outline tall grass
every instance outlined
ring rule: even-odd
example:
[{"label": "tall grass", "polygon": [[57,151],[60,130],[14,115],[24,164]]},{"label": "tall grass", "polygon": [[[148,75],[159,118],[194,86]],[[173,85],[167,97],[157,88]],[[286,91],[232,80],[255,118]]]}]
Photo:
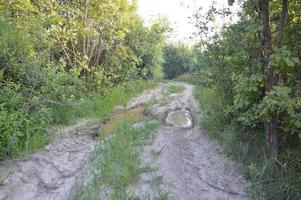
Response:
[{"label": "tall grass", "polygon": [[143,90],[151,88],[156,86],[156,83],[151,81],[144,81],[138,80],[140,81],[133,81],[129,82],[124,85],[120,85],[109,89],[107,93],[103,96],[95,94],[89,94],[84,98],[78,101],[76,104],[68,106],[62,105],[63,106],[58,106],[53,110],[54,114],[55,122],[59,124],[66,124],[74,122],[78,119],[83,118],[92,118],[103,119],[109,117],[112,113],[117,105],[125,106],[131,98],[142,92]]}]

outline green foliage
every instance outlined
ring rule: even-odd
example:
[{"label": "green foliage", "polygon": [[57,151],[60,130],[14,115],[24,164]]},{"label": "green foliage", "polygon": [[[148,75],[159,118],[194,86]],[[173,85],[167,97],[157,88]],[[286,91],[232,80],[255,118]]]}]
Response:
[{"label": "green foliage", "polygon": [[164,56],[163,52],[166,41],[166,37],[165,33],[169,30],[169,26],[167,21],[163,18],[159,18],[154,20],[153,24],[148,28],[143,27],[142,22],[140,20],[136,22],[137,26],[133,27],[132,33],[128,36],[127,40],[128,44],[138,56],[139,62],[137,67],[139,75],[145,78],[149,78],[160,79],[164,76],[163,72],[162,65],[164,61]]},{"label": "green foliage", "polygon": [[[0,160],[9,157],[14,157],[25,151],[27,152],[41,147],[48,142],[49,133],[46,133],[50,125],[73,122],[80,117],[97,117],[101,118],[109,116],[117,104],[123,104],[132,96],[154,84],[137,81],[140,79],[161,76],[161,70],[166,28],[160,21],[155,21],[151,28],[144,27],[140,19],[137,15],[137,6],[135,1],[131,2],[124,0],[113,1],[109,0],[52,1],[44,0],[39,1],[21,0],[6,1],[1,0],[0,7],[0,127],[1,134],[0,143]],[[140,66],[147,66],[148,77],[141,73]],[[139,51],[134,48],[140,46],[140,40],[146,44],[142,47],[148,50]],[[134,31],[141,28],[142,33]],[[148,60],[142,58],[147,55]]]},{"label": "green foliage", "polygon": [[93,93],[88,96],[81,99],[72,104],[68,105],[58,105],[54,107],[52,111],[53,115],[53,121],[58,124],[65,123],[71,123],[80,118],[86,117],[90,118],[103,119],[110,117],[116,106],[119,105],[126,106],[127,102],[136,95],[146,89],[152,88],[157,85],[151,81],[139,81],[132,81],[128,82],[123,85],[119,85],[115,87],[109,89],[105,95],[101,96],[98,94],[93,94]]},{"label": "green foliage", "polygon": [[[283,40],[279,43],[280,19],[281,15],[282,1],[270,1],[270,18],[272,45],[272,54],[267,58],[264,50],[263,39],[261,1],[243,1],[239,19],[233,24],[225,24],[220,33],[212,34],[212,25],[215,18],[233,15],[227,9],[219,10],[213,5],[204,17],[199,13],[195,14],[196,25],[199,29],[198,35],[202,40],[200,44],[201,48],[202,69],[196,75],[198,80],[192,82],[198,85],[197,92],[197,97],[206,110],[205,115],[202,121],[204,127],[209,135],[219,139],[223,145],[226,152],[233,156],[244,164],[243,171],[252,184],[254,199],[299,199],[301,195],[300,186],[301,164],[300,160],[301,156],[300,151],[301,136],[300,121],[301,112],[300,100],[301,96],[300,89],[301,84],[300,55],[301,50],[299,44],[301,36],[298,30],[301,25],[300,11],[297,7],[301,5],[299,1],[290,1],[288,10],[289,16],[283,34]],[[269,145],[266,139],[268,131],[267,125],[272,122],[278,141],[276,148],[278,152],[278,158],[268,158]],[[233,0],[228,2],[232,4]]]},{"label": "green foliage", "polygon": [[196,70],[199,66],[197,54],[197,48],[195,47],[191,48],[183,43],[180,43],[176,45],[172,44],[167,45],[164,50],[164,57],[165,61],[163,65],[166,78],[171,79],[176,77],[182,74]]}]

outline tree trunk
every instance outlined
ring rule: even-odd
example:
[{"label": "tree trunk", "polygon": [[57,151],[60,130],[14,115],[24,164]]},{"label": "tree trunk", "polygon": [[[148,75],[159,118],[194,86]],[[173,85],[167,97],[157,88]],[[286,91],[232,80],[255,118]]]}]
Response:
[{"label": "tree trunk", "polygon": [[[266,72],[267,81],[267,85],[266,92],[268,92],[272,90],[274,86],[277,86],[279,81],[279,74],[275,73],[273,69],[268,66],[270,61],[269,59],[273,51],[272,41],[272,37],[270,24],[269,9],[270,0],[262,0],[261,4],[262,8],[263,20],[263,43],[262,41],[263,47],[263,66]],[[274,114],[271,121],[265,123],[266,139],[267,153],[270,158],[277,158],[278,154],[278,144],[277,121],[277,116]],[[278,33],[276,40],[277,48],[281,48],[283,39],[284,31],[287,19],[288,7],[288,0],[282,0],[282,8],[279,26]]]},{"label": "tree trunk", "polygon": [[283,0],[282,3],[282,8],[280,20],[278,31],[277,42],[278,47],[280,48],[282,45],[283,38],[285,26],[286,26],[288,10],[288,0]]},{"label": "tree trunk", "polygon": [[[278,83],[278,77],[279,76],[274,73],[273,69],[268,67],[270,59],[270,57],[272,54],[273,50],[272,41],[272,37],[270,23],[270,16],[269,10],[270,4],[270,0],[262,0],[261,3],[263,22],[262,40],[263,49],[262,47],[263,55],[263,66],[266,72],[267,81],[267,85],[266,92],[268,92],[272,90],[273,86],[276,86]],[[274,114],[271,121],[269,121],[265,122],[266,142],[267,152],[269,157],[272,157],[277,158],[278,153],[278,149],[277,126],[277,119],[275,115]]]}]

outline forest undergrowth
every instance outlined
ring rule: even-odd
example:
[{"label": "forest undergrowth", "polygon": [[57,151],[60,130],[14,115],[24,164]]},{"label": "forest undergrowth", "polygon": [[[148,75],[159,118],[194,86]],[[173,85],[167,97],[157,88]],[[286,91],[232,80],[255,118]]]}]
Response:
[{"label": "forest undergrowth", "polygon": [[198,101],[204,113],[201,123],[202,128],[207,135],[211,138],[218,141],[222,145],[224,154],[238,161],[240,171],[247,179],[250,183],[250,191],[252,198],[257,200],[260,199],[289,199],[294,200],[299,198],[301,194],[300,181],[301,174],[300,167],[300,152],[298,149],[290,148],[280,154],[278,158],[272,161],[266,154],[265,143],[265,138],[263,137],[264,131],[263,129],[249,130],[241,126],[230,121],[225,118],[225,109],[221,97],[215,89],[204,86],[199,80],[198,74],[186,74],[176,78],[176,80],[190,83],[195,85],[195,97]]}]

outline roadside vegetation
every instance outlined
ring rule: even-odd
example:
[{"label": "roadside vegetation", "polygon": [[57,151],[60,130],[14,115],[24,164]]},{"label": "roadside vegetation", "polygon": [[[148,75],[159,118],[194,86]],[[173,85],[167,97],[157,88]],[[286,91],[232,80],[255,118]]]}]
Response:
[{"label": "roadside vegetation", "polygon": [[182,92],[185,88],[184,86],[175,84],[172,84],[162,93],[167,96],[173,94]]},{"label": "roadside vegetation", "polygon": [[139,179],[139,175],[146,169],[141,169],[141,165],[139,156],[139,152],[147,142],[152,139],[152,137],[159,125],[157,122],[149,122],[141,127],[133,127],[132,123],[128,121],[124,121],[124,124],[114,131],[113,135],[102,144],[95,149],[90,158],[86,168],[74,189],[74,192],[69,199],[80,200],[106,198],[114,200],[124,199],[133,200],[138,200],[139,198],[130,193],[129,187],[136,183]]},{"label": "roadside vegetation", "polygon": [[14,0],[12,1],[1,1],[0,6],[0,146],[0,160],[16,157],[22,153],[37,149],[48,143],[49,137],[49,128],[54,125],[64,124],[73,122],[82,117],[97,118],[102,119],[109,116],[117,105],[126,103],[128,99],[145,89],[156,85],[146,80],[163,78],[163,50],[168,29],[167,22],[158,18],[150,27],[145,27],[136,13],[137,9],[136,3],[125,0],[118,1],[102,0],[61,1],[63,0],[49,1]]},{"label": "roadside vegetation", "polygon": [[[210,137],[217,139],[223,146],[226,153],[242,163],[242,171],[251,183],[251,190],[254,199],[263,199],[277,200],[288,199],[292,200],[301,199],[301,122],[301,95],[300,90],[301,78],[300,48],[301,34],[300,1],[277,0],[277,1],[262,0],[258,1],[243,1],[239,2],[241,9],[238,15],[231,13],[229,9],[219,10],[214,3],[206,14],[195,13],[194,18],[199,31],[196,35],[201,38],[199,48],[201,52],[199,64],[201,68],[191,75],[185,73],[176,79],[186,81],[196,85],[195,95],[206,113],[202,121],[202,126]],[[235,23],[225,25],[221,31],[216,32],[213,27],[215,20],[226,16],[238,18]]]}]

